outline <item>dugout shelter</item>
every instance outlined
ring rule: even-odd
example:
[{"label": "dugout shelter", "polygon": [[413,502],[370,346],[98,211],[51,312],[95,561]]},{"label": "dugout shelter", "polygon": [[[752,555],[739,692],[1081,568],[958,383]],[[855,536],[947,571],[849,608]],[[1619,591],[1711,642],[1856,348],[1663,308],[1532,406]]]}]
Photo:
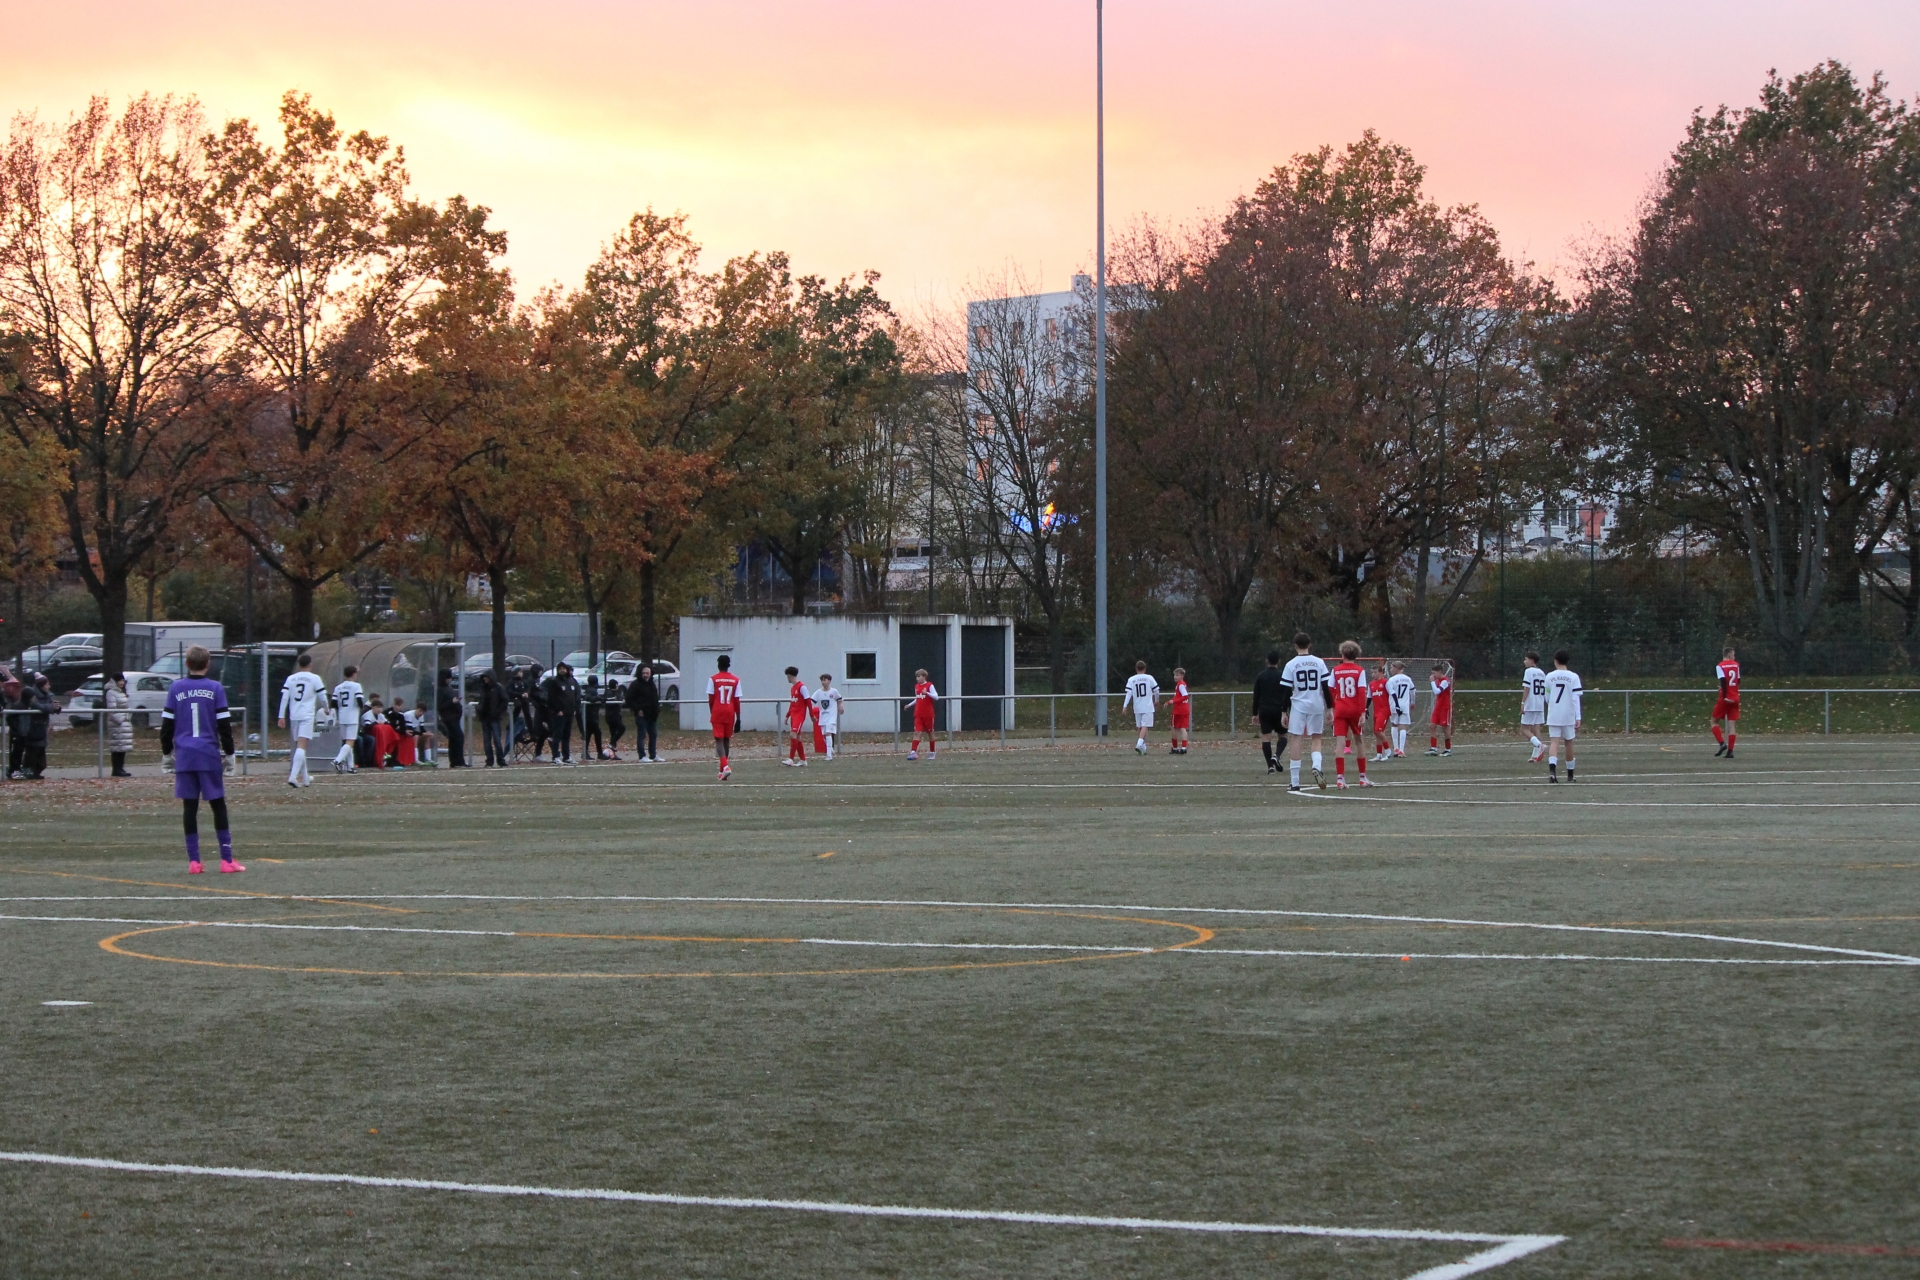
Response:
[{"label": "dugout shelter", "polygon": [[795,665],[810,690],[825,671],[843,695],[842,732],[881,733],[912,728],[911,700],[916,669],[925,668],[942,697],[937,724],[941,729],[994,731],[1014,727],[1014,642],[1010,616],[927,615],[847,615],[816,617],[683,617],[679,619],[682,727],[709,730],[705,688],[724,652],[742,683],[745,731],[772,731],[781,725],[787,688],[783,669]]}]

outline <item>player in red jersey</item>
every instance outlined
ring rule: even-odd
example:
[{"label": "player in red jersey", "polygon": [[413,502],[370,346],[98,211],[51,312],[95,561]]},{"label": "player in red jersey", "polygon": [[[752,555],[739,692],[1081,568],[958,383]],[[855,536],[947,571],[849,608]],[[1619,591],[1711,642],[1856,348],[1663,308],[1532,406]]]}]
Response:
[{"label": "player in red jersey", "polygon": [[[1449,663],[1442,661],[1433,666],[1430,683],[1434,701],[1431,716],[1430,748],[1427,755],[1451,755],[1451,731],[1453,684],[1453,669]],[[1444,734],[1444,750],[1440,744]]]},{"label": "player in red jersey", "polygon": [[1349,640],[1339,646],[1341,662],[1333,668],[1330,677],[1335,744],[1336,789],[1346,789],[1345,760],[1350,747],[1357,758],[1360,787],[1373,786],[1366,773],[1367,757],[1362,748],[1362,737],[1365,732],[1369,684],[1365,670],[1358,661],[1361,649],[1357,642]]},{"label": "player in red jersey", "polygon": [[811,706],[811,693],[799,678],[798,668],[789,666],[784,673],[790,684],[787,718],[789,731],[789,756],[783,763],[789,766],[805,767],[806,761],[804,735]]},{"label": "player in red jersey", "polygon": [[1185,680],[1185,668],[1175,668],[1173,674],[1173,688],[1168,700],[1171,719],[1171,745],[1170,754],[1187,754],[1190,749],[1192,697]]},{"label": "player in red jersey", "polygon": [[710,717],[719,763],[718,779],[725,782],[730,776],[730,741],[740,719],[740,680],[729,671],[730,657],[722,653],[717,660],[718,673],[708,679],[706,691]]},{"label": "player in red jersey", "polygon": [[1740,711],[1740,685],[1741,673],[1734,648],[1730,646],[1723,650],[1723,658],[1716,668],[1719,691],[1712,713],[1712,731],[1720,745],[1715,757],[1733,758]]},{"label": "player in red jersey", "polygon": [[928,759],[936,758],[935,719],[939,695],[926,670],[920,669],[915,672],[915,686],[913,700],[913,736],[908,759],[917,760],[920,737],[924,734],[928,741]]},{"label": "player in red jersey", "polygon": [[1386,695],[1387,669],[1385,662],[1381,662],[1375,666],[1372,680],[1368,684],[1368,704],[1371,712],[1376,762],[1389,759],[1391,754],[1391,741],[1388,730],[1389,702]]}]

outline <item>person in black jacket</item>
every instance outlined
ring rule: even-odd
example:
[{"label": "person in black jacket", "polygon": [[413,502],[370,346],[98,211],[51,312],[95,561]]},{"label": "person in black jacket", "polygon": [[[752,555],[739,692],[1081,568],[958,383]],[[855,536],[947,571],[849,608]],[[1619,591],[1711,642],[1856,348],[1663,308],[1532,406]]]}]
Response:
[{"label": "person in black jacket", "polygon": [[651,664],[642,662],[636,671],[634,680],[629,684],[625,699],[626,706],[634,712],[636,728],[636,751],[640,762],[659,762],[657,751],[657,728],[661,702],[658,686],[654,679]]},{"label": "person in black jacket", "polygon": [[51,717],[56,708],[48,676],[41,673],[36,675],[22,694],[21,705],[31,713],[24,718],[25,753],[23,763],[24,777],[29,780],[44,780]]},{"label": "person in black jacket", "polygon": [[582,732],[583,758],[587,760],[608,759],[600,726],[600,716],[606,700],[597,675],[589,672],[581,693],[579,716]]},{"label": "person in black jacket", "polygon": [[539,687],[544,697],[548,732],[552,742],[553,762],[571,765],[571,744],[572,728],[580,707],[580,690],[567,663],[561,662]]},{"label": "person in black jacket", "polygon": [[1267,773],[1279,772],[1279,755],[1284,752],[1287,743],[1286,717],[1291,701],[1291,690],[1283,678],[1278,649],[1268,651],[1265,668],[1256,678],[1253,685],[1253,714],[1261,734],[1261,747],[1267,763]]},{"label": "person in black jacket", "polygon": [[511,748],[508,734],[511,706],[506,692],[495,680],[490,670],[481,673],[477,702],[477,710],[483,736],[486,767],[506,766],[511,760]]},{"label": "person in black jacket", "polygon": [[547,708],[547,699],[542,670],[536,664],[527,671],[525,703],[529,737],[532,744],[533,754],[536,760],[550,733],[550,718]]},{"label": "person in black jacket", "polygon": [[453,671],[447,670],[441,673],[436,708],[441,736],[446,745],[449,768],[455,769],[467,767],[464,751],[464,730],[465,708],[460,696]]}]

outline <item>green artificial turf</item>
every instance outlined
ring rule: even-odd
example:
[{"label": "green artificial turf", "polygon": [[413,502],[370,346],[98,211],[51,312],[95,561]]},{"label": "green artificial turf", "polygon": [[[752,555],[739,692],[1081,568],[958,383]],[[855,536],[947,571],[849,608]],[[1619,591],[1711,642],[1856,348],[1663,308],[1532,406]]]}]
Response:
[{"label": "green artificial turf", "polygon": [[[1632,736],[1588,742],[1579,784],[1549,788],[1511,739],[1376,767],[1382,788],[1290,797],[1245,741],[1141,758],[1122,747],[943,752],[936,764],[870,756],[786,770],[762,754],[720,787],[707,763],[320,777],[307,792],[255,774],[230,792],[244,876],[187,878],[166,779],[0,786],[2,914],[94,917],[91,923],[0,921],[4,1151],[523,1185],[1157,1218],[1564,1235],[1567,1242],[1486,1273],[1507,1278],[1906,1274],[1885,1254],[1670,1248],[1676,1238],[1909,1249],[1920,1245],[1920,967],[1427,958],[1455,955],[1845,960],[1712,940],[1198,911],[1239,908],[1660,929],[1920,956],[1920,744],[1910,739],[1743,739],[1735,762],[1712,759],[1711,739]],[[1407,1277],[1485,1246],[870,1218],[216,1179],[0,1163],[0,1276],[416,1276]],[[466,934],[226,929],[108,922],[108,918],[486,931]],[[835,946],[803,940],[1117,948],[1091,952]],[[800,900],[762,903],[587,901],[603,895]],[[1204,955],[1220,949],[1364,952],[1366,957]]]}]

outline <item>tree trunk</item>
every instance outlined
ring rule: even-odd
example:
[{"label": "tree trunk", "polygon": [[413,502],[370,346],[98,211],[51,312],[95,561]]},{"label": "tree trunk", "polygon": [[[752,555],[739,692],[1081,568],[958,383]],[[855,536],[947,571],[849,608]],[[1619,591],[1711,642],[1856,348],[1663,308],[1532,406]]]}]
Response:
[{"label": "tree trunk", "polygon": [[289,607],[290,611],[289,630],[290,638],[302,641],[317,639],[314,629],[314,607],[316,584],[310,579],[287,578],[290,594]]},{"label": "tree trunk", "polygon": [[116,672],[124,670],[125,646],[125,630],[128,607],[128,574],[123,570],[108,570],[104,568],[98,583],[89,583],[89,589],[98,606],[103,636],[103,672]]},{"label": "tree trunk", "polygon": [[791,616],[802,617],[806,615],[806,598],[808,582],[811,572],[804,574],[798,572],[798,565],[790,573],[790,581],[792,589]]},{"label": "tree trunk", "polygon": [[1244,613],[1245,598],[1244,593],[1237,597],[1219,597],[1212,602],[1219,638],[1219,649],[1223,678],[1229,681],[1238,680],[1241,669],[1238,644],[1238,627]]},{"label": "tree trunk", "polygon": [[1062,694],[1066,693],[1066,660],[1064,643],[1063,612],[1052,611],[1048,613],[1049,639],[1049,664],[1051,693]]},{"label": "tree trunk", "polygon": [[646,661],[651,661],[658,657],[659,646],[656,617],[657,599],[657,571],[655,562],[649,558],[641,565],[640,636],[640,657]]},{"label": "tree trunk", "polygon": [[1430,638],[1428,634],[1427,599],[1432,561],[1432,546],[1423,541],[1418,549],[1411,612],[1411,636],[1414,647],[1418,652],[1411,656],[1432,656],[1426,652]]},{"label": "tree trunk", "polygon": [[600,657],[601,631],[601,612],[603,601],[594,591],[590,556],[584,551],[577,556],[584,601],[587,607],[589,634],[589,666],[596,664]]},{"label": "tree trunk", "polygon": [[491,604],[491,617],[490,640],[492,648],[492,669],[496,683],[504,689],[506,680],[507,642],[506,624],[507,580],[505,569],[500,566],[489,566],[488,570]]}]

